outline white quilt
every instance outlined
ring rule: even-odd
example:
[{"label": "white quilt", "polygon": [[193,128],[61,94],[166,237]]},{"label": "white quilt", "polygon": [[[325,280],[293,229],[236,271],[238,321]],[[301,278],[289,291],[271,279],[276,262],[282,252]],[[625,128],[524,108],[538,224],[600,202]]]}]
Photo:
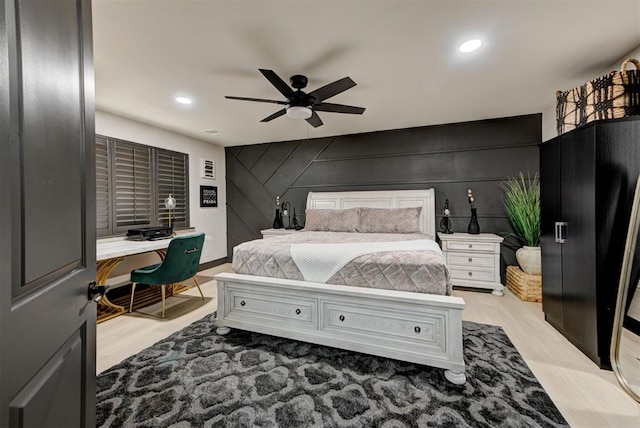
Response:
[{"label": "white quilt", "polygon": [[436,242],[431,240],[411,240],[409,241],[379,242],[361,243],[303,243],[290,245],[290,253],[291,257],[304,277],[305,281],[313,282],[326,283],[331,277],[348,263],[356,258],[367,254],[394,251],[411,251],[422,250],[435,251],[442,254],[440,248]]}]

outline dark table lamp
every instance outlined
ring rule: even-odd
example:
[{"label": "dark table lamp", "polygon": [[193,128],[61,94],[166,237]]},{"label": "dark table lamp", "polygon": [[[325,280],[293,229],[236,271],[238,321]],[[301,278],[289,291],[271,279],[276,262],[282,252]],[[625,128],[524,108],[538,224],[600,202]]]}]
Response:
[{"label": "dark table lamp", "polygon": [[288,226],[284,229],[292,229],[291,222],[291,206],[289,202],[287,201],[282,204],[282,213],[283,215],[288,217]]}]

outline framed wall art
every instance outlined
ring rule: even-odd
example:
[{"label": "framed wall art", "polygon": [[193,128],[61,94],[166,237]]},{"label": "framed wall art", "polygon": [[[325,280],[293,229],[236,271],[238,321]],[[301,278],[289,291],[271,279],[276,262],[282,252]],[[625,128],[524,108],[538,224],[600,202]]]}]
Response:
[{"label": "framed wall art", "polygon": [[200,207],[218,207],[217,186],[200,186]]}]

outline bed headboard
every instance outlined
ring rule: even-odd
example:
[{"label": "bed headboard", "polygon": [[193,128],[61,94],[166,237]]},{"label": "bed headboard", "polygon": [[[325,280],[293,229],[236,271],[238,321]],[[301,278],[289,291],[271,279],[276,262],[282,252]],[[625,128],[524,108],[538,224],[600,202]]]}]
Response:
[{"label": "bed headboard", "polygon": [[306,209],[342,209],[359,207],[382,208],[392,208],[423,207],[420,219],[420,231],[435,238],[435,201],[434,188],[419,190],[404,190],[370,191],[332,192],[308,192]]}]

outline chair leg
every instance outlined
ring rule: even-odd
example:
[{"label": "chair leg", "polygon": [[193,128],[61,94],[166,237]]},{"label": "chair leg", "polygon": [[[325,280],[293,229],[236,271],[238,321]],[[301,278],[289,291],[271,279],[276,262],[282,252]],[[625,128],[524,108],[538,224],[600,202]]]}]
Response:
[{"label": "chair leg", "polygon": [[195,276],[192,278],[200,293],[203,301],[204,300],[205,300],[203,293],[197,281],[196,276]]},{"label": "chair leg", "polygon": [[133,312],[132,311],[132,309],[134,298],[134,296],[136,285],[135,281],[134,283],[132,283],[131,297],[130,302],[129,313]]},{"label": "chair leg", "polygon": [[162,318],[166,317],[165,316],[165,293],[166,295],[165,285],[163,285],[161,286],[162,302]]}]

